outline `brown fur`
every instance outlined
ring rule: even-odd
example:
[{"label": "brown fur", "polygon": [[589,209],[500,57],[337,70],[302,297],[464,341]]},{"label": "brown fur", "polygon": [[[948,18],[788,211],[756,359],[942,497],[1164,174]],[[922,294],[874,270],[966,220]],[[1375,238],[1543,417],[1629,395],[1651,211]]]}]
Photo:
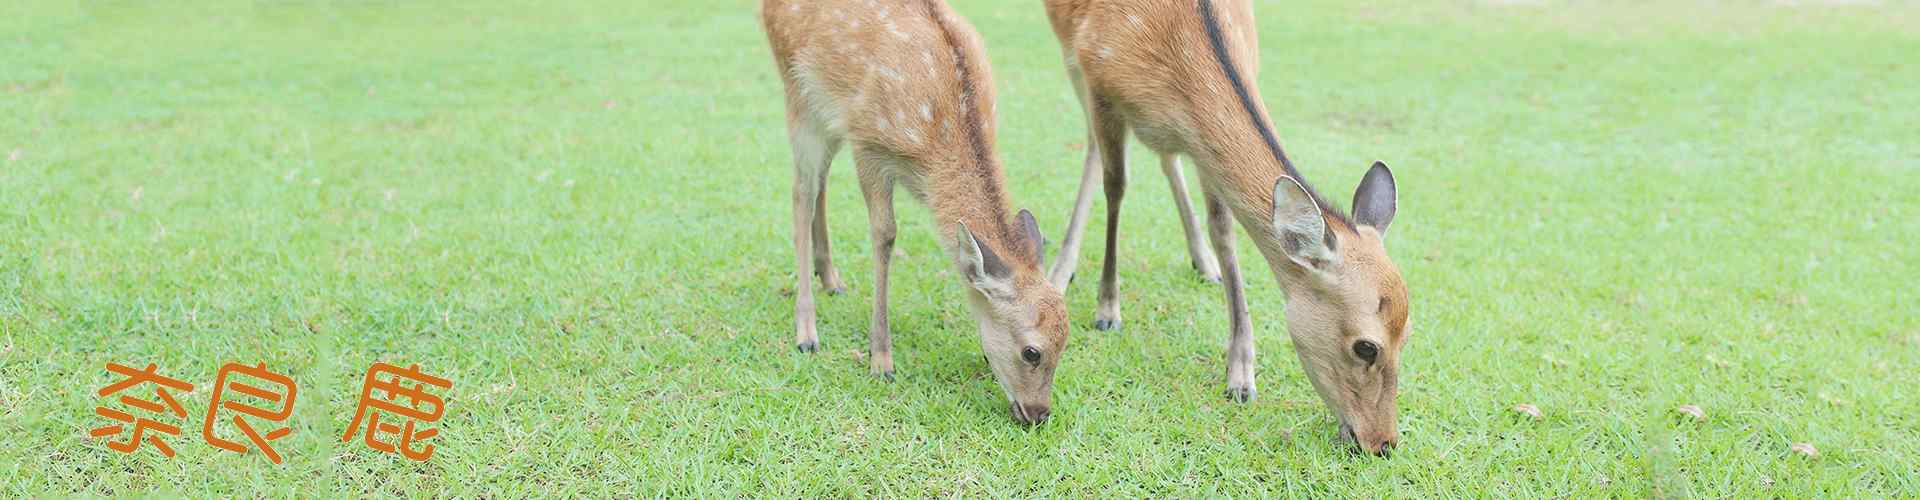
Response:
[{"label": "brown fur", "polygon": [[[1304,182],[1271,135],[1271,121],[1256,89],[1258,46],[1251,5],[1245,0],[1046,0],[1047,12],[1087,111],[1102,170],[1094,170],[1092,157],[1082,185],[1103,177],[1108,199],[1108,247],[1095,326],[1119,324],[1113,267],[1119,203],[1125,186],[1124,136],[1129,131],[1162,155],[1185,154],[1194,160],[1210,210],[1223,212],[1210,218],[1228,298],[1232,333],[1228,354],[1229,394],[1239,400],[1253,395],[1253,348],[1228,215],[1246,229],[1286,291],[1289,332],[1312,382],[1353,439],[1370,452],[1382,453],[1396,441],[1394,397],[1399,356],[1406,337],[1409,299],[1404,282],[1386,253],[1379,230],[1341,214]],[[1317,214],[1326,235],[1305,240],[1275,223],[1276,203]],[[1351,347],[1362,339],[1380,344],[1380,353],[1372,364],[1360,360]],[[1297,248],[1314,239],[1325,239],[1326,254],[1305,254]],[[1211,41],[1206,20],[1210,14],[1221,42]],[[1284,192],[1305,193],[1276,201],[1276,185]],[[1077,247],[1077,236],[1070,231],[1063,248]],[[1070,268],[1054,268],[1054,277],[1071,276]],[[1385,172],[1385,186],[1391,196],[1391,173]],[[1076,227],[1085,210],[1078,210],[1072,227]]]},{"label": "brown fur", "polygon": [[[786,91],[789,131],[795,150],[795,236],[799,282],[796,297],[796,344],[809,353],[818,342],[809,274],[819,274],[831,290],[838,282],[826,252],[824,224],[819,216],[824,200],[824,178],[834,152],[842,142],[851,146],[869,212],[876,266],[875,305],[870,337],[870,371],[890,379],[893,371],[889,325],[886,316],[887,276],[895,235],[891,194],[897,184],[928,205],[940,231],[940,239],[971,286],[968,302],[980,324],[982,341],[995,374],[1022,422],[1036,423],[1049,413],[1052,373],[1067,338],[1063,301],[1040,275],[1041,249],[1030,215],[1014,217],[994,144],[995,96],[984,48],[976,32],[945,4],[935,0],[763,0],[761,18]],[[1042,363],[1024,362],[1020,352],[1029,347],[1045,352]]]}]

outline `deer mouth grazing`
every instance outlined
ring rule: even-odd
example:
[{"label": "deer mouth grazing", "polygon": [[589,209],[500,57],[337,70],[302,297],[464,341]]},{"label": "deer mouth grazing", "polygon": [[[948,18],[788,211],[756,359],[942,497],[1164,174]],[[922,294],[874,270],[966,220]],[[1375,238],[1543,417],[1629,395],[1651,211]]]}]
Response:
[{"label": "deer mouth grazing", "polygon": [[1361,441],[1352,426],[1343,421],[1339,425],[1339,439],[1344,442],[1353,446],[1352,452],[1373,455],[1385,458],[1389,458],[1395,445],[1394,441],[1390,439],[1381,442],[1374,448],[1370,448]]},{"label": "deer mouth grazing", "polygon": [[1010,402],[1010,412],[1014,420],[1022,425],[1033,426],[1038,425],[1046,421],[1050,415],[1050,408],[1046,406],[1034,405],[1025,405],[1016,401]]}]

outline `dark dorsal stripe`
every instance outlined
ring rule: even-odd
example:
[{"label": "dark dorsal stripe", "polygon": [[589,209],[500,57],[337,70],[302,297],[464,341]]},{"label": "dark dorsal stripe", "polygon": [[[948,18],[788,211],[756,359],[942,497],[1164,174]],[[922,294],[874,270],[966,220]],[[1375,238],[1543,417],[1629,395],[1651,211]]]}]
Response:
[{"label": "dark dorsal stripe", "polygon": [[[956,31],[953,20],[949,19],[938,0],[922,0],[922,5],[940,30],[943,40],[955,62],[962,119],[962,127],[967,137],[971,150],[972,166],[975,170],[970,176],[980,183],[993,219],[992,233],[1005,249],[1020,254],[1017,235],[1010,231],[1001,201],[1006,199],[1000,185],[994,181],[994,171],[997,167],[993,162],[985,134],[977,100],[973,67],[964,47],[964,40]],[[1033,257],[1037,260],[1037,256],[1020,255],[1022,258]]]},{"label": "dark dorsal stripe", "polygon": [[1222,31],[1214,14],[1210,0],[1198,0],[1198,8],[1213,55],[1229,82],[1252,125],[1260,134],[1271,154],[1281,165],[1286,175],[1298,181],[1326,217],[1351,227],[1343,213],[1326,202],[1288,160],[1275,135],[1256,106],[1254,99],[1229,55]]}]

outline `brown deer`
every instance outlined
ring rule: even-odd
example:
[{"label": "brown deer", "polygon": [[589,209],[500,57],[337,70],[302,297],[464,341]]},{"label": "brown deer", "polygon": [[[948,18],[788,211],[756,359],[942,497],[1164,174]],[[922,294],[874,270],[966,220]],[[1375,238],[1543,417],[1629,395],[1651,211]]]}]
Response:
[{"label": "brown deer", "polygon": [[[1235,219],[1248,233],[1286,293],[1285,318],[1297,353],[1314,388],[1339,421],[1340,435],[1369,453],[1384,454],[1397,442],[1395,402],[1400,351],[1407,339],[1409,306],[1407,288],[1385,250],[1383,237],[1396,211],[1397,195],[1391,170],[1377,161],[1364,175],[1354,195],[1352,216],[1343,215],[1307,184],[1282,151],[1255,86],[1259,49],[1248,0],[1046,0],[1046,8],[1089,123],[1091,144],[1081,189],[1088,193],[1096,179],[1102,180],[1107,204],[1107,229],[1095,327],[1106,331],[1120,326],[1115,266],[1120,203],[1126,186],[1125,140],[1129,132],[1163,157],[1184,154],[1195,164],[1205,198],[1210,240],[1219,263],[1230,316],[1230,338],[1227,353],[1227,395],[1242,402],[1254,397],[1254,346],[1232,232]],[[1072,275],[1072,259],[1062,256],[1053,274],[1060,286]],[[1078,206],[1068,227],[1083,226],[1087,206]],[[1061,250],[1075,249],[1077,236],[1070,233]]]},{"label": "brown deer", "polygon": [[942,243],[967,286],[967,297],[990,369],[1007,396],[1014,419],[1026,424],[1043,422],[1050,413],[1053,375],[1069,335],[1062,295],[1041,276],[1042,236],[1030,212],[1011,213],[1004,177],[994,147],[995,97],[984,47],[972,27],[938,0],[763,0],[761,18],[785,89],[787,126],[794,158],[793,218],[796,255],[796,345],[801,352],[814,352],[818,345],[811,275],[818,274],[829,291],[843,288],[829,258],[824,216],[825,180],[833,157],[843,143],[850,146],[869,216],[875,279],[869,346],[870,373],[891,380],[894,372],[887,308],[888,274],[896,233],[892,199],[896,183],[930,208]]}]

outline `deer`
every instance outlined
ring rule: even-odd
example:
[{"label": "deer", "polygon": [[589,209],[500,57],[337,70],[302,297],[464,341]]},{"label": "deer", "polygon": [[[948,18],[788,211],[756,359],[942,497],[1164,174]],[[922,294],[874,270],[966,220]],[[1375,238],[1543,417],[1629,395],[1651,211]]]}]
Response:
[{"label": "deer", "polygon": [[[1352,214],[1341,213],[1312,187],[1283,152],[1256,87],[1258,42],[1249,0],[1045,0],[1045,7],[1088,124],[1089,148],[1079,191],[1089,194],[1095,181],[1102,185],[1107,209],[1105,247],[1094,326],[1099,330],[1117,330],[1121,321],[1115,277],[1120,208],[1127,182],[1125,144],[1128,132],[1163,158],[1180,154],[1192,160],[1204,196],[1208,237],[1218,263],[1228,311],[1227,398],[1243,403],[1255,398],[1255,350],[1233,231],[1235,221],[1247,232],[1285,294],[1284,316],[1288,334],[1311,385],[1338,422],[1338,437],[1370,455],[1387,455],[1398,441],[1396,400],[1400,355],[1408,338],[1409,294],[1400,272],[1386,252],[1384,237],[1398,207],[1393,171],[1377,160],[1363,175],[1352,198]],[[1073,273],[1073,258],[1058,256],[1049,281],[1062,290]],[[1077,203],[1068,228],[1083,228],[1088,205]],[[1060,247],[1063,253],[1076,250],[1078,237],[1071,229]]]},{"label": "deer", "polygon": [[795,346],[805,354],[819,349],[812,279],[816,274],[830,294],[845,289],[831,261],[825,219],[825,182],[832,160],[842,146],[849,146],[868,213],[874,280],[868,351],[869,374],[892,381],[895,370],[888,313],[888,274],[896,238],[893,196],[897,186],[930,209],[941,245],[958,271],[989,369],[1006,396],[1013,419],[1028,426],[1044,422],[1051,413],[1053,378],[1069,337],[1065,300],[1041,273],[1044,242],[1037,221],[1028,209],[1012,213],[1005,177],[995,147],[995,94],[984,44],[971,25],[939,0],[763,0],[760,15],[785,92],[787,130],[793,156],[794,176],[792,200],[795,259]]}]

